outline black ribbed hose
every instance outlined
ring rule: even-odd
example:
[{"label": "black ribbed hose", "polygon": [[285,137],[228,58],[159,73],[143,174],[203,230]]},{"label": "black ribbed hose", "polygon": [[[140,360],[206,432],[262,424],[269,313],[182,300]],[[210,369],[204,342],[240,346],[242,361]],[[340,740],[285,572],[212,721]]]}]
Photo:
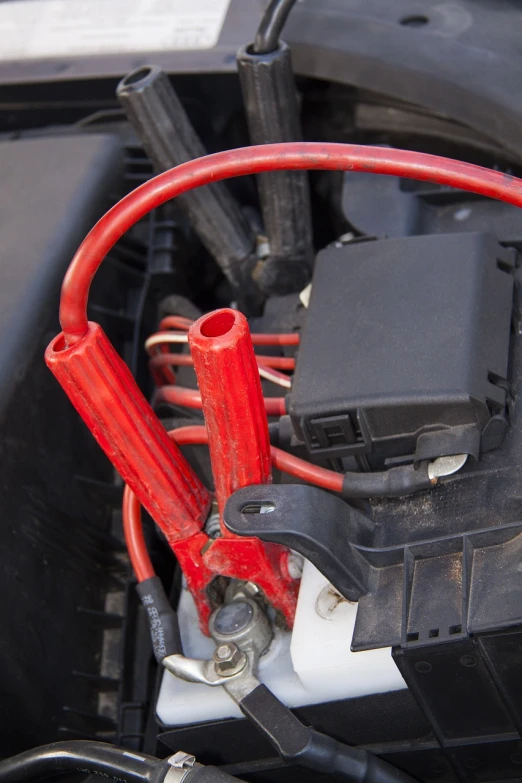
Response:
[{"label": "black ribbed hose", "polygon": [[79,772],[94,774],[131,783],[162,783],[171,768],[168,763],[147,755],[133,752],[104,743],[91,741],[64,741],[41,746],[22,753],[16,756],[0,761],[0,783],[20,783],[39,780],[66,773]]},{"label": "black ribbed hose", "polygon": [[[205,156],[207,152],[191,123],[167,75],[158,66],[144,66],[126,75],[118,85],[116,94],[129,120],[149,157],[158,172],[166,171],[184,162]],[[184,212],[194,230],[220,267],[238,294],[242,294],[252,312],[257,311],[262,299],[251,277],[256,261],[256,237],[243,213],[224,182],[219,182],[186,192],[176,198],[176,202]]]}]

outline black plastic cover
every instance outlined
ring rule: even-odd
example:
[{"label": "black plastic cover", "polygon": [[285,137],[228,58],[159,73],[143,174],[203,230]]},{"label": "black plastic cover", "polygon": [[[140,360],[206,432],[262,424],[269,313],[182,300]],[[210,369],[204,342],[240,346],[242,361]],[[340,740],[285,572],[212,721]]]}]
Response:
[{"label": "black plastic cover", "polygon": [[[121,149],[115,137],[95,134],[88,136],[61,136],[0,142],[0,260],[2,271],[0,294],[0,374],[0,450],[1,486],[0,550],[4,553],[0,573],[0,726],[0,756],[11,755],[32,746],[93,731],[100,725],[96,710],[100,657],[106,624],[119,622],[113,615],[105,615],[106,595],[115,588],[115,572],[122,571],[121,558],[109,533],[111,518],[109,502],[115,491],[116,503],[121,503],[121,492],[113,489],[113,469],[42,360],[47,343],[59,332],[58,313],[60,286],[71,258],[84,236],[110,204],[110,194],[118,191],[122,181]],[[107,736],[107,717],[102,721]]]},{"label": "black plastic cover", "polygon": [[[303,330],[289,406],[294,426],[313,456],[326,457],[366,456],[372,468],[381,468],[389,458],[402,457],[419,461],[459,452],[479,456],[480,436],[492,416],[505,416],[515,252],[504,248],[488,233],[410,237],[332,246],[318,254],[306,324]],[[482,448],[498,446],[504,431],[501,427],[498,439],[483,439]]]}]

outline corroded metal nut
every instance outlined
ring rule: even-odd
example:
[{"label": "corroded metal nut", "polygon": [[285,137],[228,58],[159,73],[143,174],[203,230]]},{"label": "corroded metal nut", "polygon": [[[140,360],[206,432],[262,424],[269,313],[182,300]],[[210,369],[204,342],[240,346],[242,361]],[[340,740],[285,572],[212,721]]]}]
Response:
[{"label": "corroded metal nut", "polygon": [[231,676],[240,672],[246,666],[247,660],[245,653],[240,650],[235,644],[222,644],[217,647],[213,656],[217,673],[224,677]]}]

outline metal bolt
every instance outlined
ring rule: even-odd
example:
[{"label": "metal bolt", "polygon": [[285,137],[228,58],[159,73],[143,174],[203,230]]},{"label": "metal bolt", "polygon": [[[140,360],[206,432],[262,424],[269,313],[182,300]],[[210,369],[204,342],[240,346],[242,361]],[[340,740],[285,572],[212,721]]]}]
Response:
[{"label": "metal bolt", "polygon": [[213,656],[216,663],[216,670],[218,674],[225,677],[234,675],[240,672],[245,668],[247,661],[246,655],[235,644],[222,644],[217,647]]},{"label": "metal bolt", "polygon": [[219,661],[226,660],[233,654],[233,646],[227,644],[223,644],[218,647],[215,652],[216,657]]}]

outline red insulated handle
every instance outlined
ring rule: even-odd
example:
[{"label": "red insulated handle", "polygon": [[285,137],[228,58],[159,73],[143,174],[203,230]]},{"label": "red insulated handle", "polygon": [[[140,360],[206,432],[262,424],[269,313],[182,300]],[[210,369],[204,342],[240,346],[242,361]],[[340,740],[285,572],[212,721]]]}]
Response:
[{"label": "red insulated handle", "polygon": [[[189,329],[188,340],[198,381],[207,430],[211,462],[219,508],[221,515],[227,499],[235,491],[248,485],[271,482],[271,468],[270,445],[267,420],[258,369],[247,320],[240,312],[230,309],[222,309],[201,317]],[[231,536],[222,524],[223,535]]]},{"label": "red insulated handle", "polygon": [[129,369],[119,356],[99,325],[89,321],[87,333],[71,347],[66,347],[64,333],[59,334],[47,348],[45,356],[46,363],[64,389],[76,409],[102,448],[122,477],[165,534],[170,544],[198,533],[206,520],[211,498],[208,492],[164,429],[139,389]]}]

